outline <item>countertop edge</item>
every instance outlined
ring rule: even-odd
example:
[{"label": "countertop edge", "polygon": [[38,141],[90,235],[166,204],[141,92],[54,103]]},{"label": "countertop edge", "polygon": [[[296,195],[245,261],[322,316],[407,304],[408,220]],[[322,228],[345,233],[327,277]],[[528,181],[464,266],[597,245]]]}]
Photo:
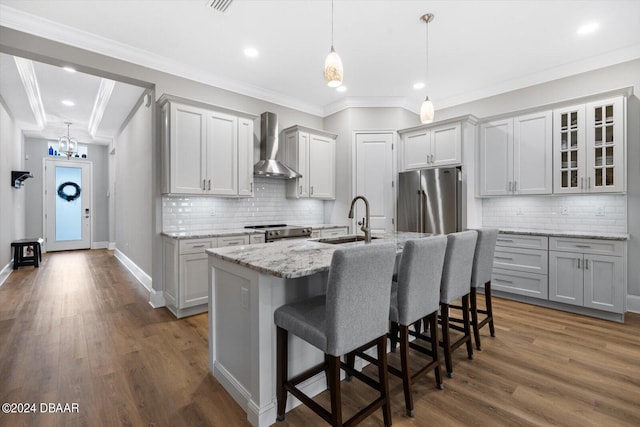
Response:
[{"label": "countertop edge", "polygon": [[607,240],[617,240],[626,241],[630,239],[630,235],[623,233],[594,233],[575,231],[568,231],[536,230],[499,228],[499,232],[505,234],[533,235],[537,235],[551,237],[585,238]]},{"label": "countertop edge", "polygon": [[329,270],[329,267],[322,267],[306,270],[297,271],[292,274],[285,274],[280,271],[271,269],[246,262],[238,260],[236,258],[223,255],[215,252],[211,248],[206,250],[206,252],[209,256],[254,270],[260,273],[264,273],[276,277],[286,279],[294,279],[307,276]]},{"label": "countertop edge", "polygon": [[206,231],[200,232],[197,231],[193,232],[161,232],[160,234],[163,236],[178,240],[185,239],[210,238],[217,237],[221,237],[239,235],[246,235],[265,234],[265,230],[237,229],[231,230]]}]

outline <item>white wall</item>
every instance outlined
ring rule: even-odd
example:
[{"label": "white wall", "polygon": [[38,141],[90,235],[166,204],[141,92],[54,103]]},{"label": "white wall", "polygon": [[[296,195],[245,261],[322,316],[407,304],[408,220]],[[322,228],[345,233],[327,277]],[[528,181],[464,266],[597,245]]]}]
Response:
[{"label": "white wall", "polygon": [[[30,184],[30,179],[24,180],[24,186],[18,189],[9,185],[12,170],[24,171],[24,165],[22,161],[23,143],[22,136],[3,100],[0,97],[0,176],[5,178],[4,184],[0,185],[0,285],[2,282],[2,278],[7,276],[2,274],[4,268],[11,268],[12,254],[10,244],[13,240],[25,238],[25,224],[24,220],[25,210],[25,187]],[[8,273],[9,269],[3,272]]]}]

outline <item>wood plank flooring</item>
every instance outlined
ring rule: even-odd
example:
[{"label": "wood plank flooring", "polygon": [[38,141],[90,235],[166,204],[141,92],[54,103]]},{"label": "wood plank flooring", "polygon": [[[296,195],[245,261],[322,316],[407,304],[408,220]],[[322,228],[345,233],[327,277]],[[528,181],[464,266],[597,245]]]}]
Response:
[{"label": "wood plank flooring", "polygon": [[[247,426],[246,415],[207,370],[207,314],[176,320],[167,310],[150,308],[147,293],[107,250],[46,253],[40,268],[17,269],[0,289],[0,402],[35,403],[40,411],[40,403],[78,403],[78,413],[0,414],[0,426]],[[470,362],[462,350],[454,354],[454,379],[445,378],[445,390],[436,390],[432,372],[415,385],[416,418],[405,418],[401,381],[391,376],[392,414],[394,426],[532,426],[551,425],[574,426],[640,426],[640,315],[628,314],[624,325],[508,301],[495,299],[496,338],[488,337],[488,328],[482,329],[483,347]],[[346,416],[364,406],[375,393],[356,380],[342,383]],[[325,422],[304,407],[297,407],[278,426],[325,426]],[[362,423],[366,427],[383,425],[380,413]],[[391,363],[398,364],[397,355],[391,354]],[[326,392],[318,398],[327,404]]]}]

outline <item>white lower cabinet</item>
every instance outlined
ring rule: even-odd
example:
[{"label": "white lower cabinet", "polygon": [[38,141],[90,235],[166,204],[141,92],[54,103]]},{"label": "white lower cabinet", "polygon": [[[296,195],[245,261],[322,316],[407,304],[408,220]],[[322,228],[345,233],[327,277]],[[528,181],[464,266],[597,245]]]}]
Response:
[{"label": "white lower cabinet", "polygon": [[[238,245],[248,245],[252,240],[249,235],[234,235],[220,237],[189,239],[177,239],[164,236],[163,244],[164,295],[168,309],[178,318],[208,311],[208,256],[205,250],[211,248]],[[256,235],[261,237],[264,242],[264,235]]]},{"label": "white lower cabinet", "polygon": [[331,237],[336,237],[346,235],[348,234],[348,227],[337,227],[335,228],[328,228],[320,230],[320,236],[318,236],[324,238]]},{"label": "white lower cabinet", "polygon": [[620,241],[605,241],[586,239],[551,238],[550,249],[563,249],[549,251],[549,300],[617,313],[624,313],[625,284],[624,273],[624,243]]},{"label": "white lower cabinet", "polygon": [[492,281],[492,289],[546,300],[548,296],[548,249],[548,238],[544,236],[514,235],[500,234],[497,240],[494,258]]}]

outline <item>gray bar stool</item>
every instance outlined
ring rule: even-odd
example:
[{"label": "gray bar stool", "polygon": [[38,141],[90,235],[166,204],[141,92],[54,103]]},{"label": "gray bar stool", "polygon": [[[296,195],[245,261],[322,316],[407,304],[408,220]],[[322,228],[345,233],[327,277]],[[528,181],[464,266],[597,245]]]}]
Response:
[{"label": "gray bar stool", "polygon": [[[389,336],[392,342],[398,341],[399,334],[401,370],[389,365],[387,369],[392,374],[401,378],[403,383],[407,416],[414,417],[412,385],[417,379],[434,369],[437,387],[442,388],[440,369],[441,362],[438,356],[438,344],[437,321],[440,293],[440,286],[447,241],[446,236],[440,235],[406,242],[398,269],[397,282],[392,285],[390,312],[391,330]],[[412,375],[410,369],[410,348],[431,357],[431,361]],[[409,326],[423,318],[429,321],[431,332],[430,336],[409,331]],[[347,356],[347,365],[354,366],[354,354],[374,364],[378,364],[378,360],[365,353],[366,348],[361,348]],[[409,334],[430,343],[429,347],[419,344],[417,340],[409,343]]]},{"label": "gray bar stool", "polygon": [[[463,344],[466,344],[469,359],[473,359],[473,351],[471,341],[471,331],[469,315],[469,297],[471,290],[471,275],[477,237],[477,231],[465,231],[447,235],[447,245],[440,291],[440,308],[443,339],[442,343],[444,351],[447,376],[453,378],[452,357],[452,352]],[[449,309],[452,302],[462,298],[463,326],[458,328],[450,324]],[[455,329],[463,332],[463,336],[452,343],[450,335],[450,329]]]},{"label": "gray bar stool", "polygon": [[[495,333],[491,297],[491,282],[493,266],[493,261],[498,233],[498,229],[492,228],[482,228],[476,230],[478,234],[472,270],[470,302],[471,308],[471,323],[473,328],[476,346],[477,350],[481,350],[481,343],[479,330],[488,323],[491,336],[494,337]],[[478,309],[477,304],[477,288],[484,286],[485,306],[486,310]],[[478,316],[479,313],[484,315],[483,320],[479,321]]]},{"label": "gray bar stool", "polygon": [[[395,243],[380,243],[337,249],[333,255],[328,277],[327,294],[279,307],[274,314],[274,320],[277,327],[277,370],[276,375],[277,397],[277,420],[282,421],[285,415],[287,392],[293,395],[333,426],[342,426],[340,379],[340,368],[378,390],[381,396],[346,421],[344,425],[356,424],[381,407],[385,425],[390,427],[391,421],[386,355],[386,337],[388,322],[390,288],[396,254]],[[325,353],[325,362],[292,378],[288,378],[288,335],[289,331]],[[340,357],[367,343],[375,343],[380,362],[378,369],[379,381],[375,382],[340,362]],[[327,374],[330,393],[331,413],[297,388],[297,384],[323,371]]]}]

